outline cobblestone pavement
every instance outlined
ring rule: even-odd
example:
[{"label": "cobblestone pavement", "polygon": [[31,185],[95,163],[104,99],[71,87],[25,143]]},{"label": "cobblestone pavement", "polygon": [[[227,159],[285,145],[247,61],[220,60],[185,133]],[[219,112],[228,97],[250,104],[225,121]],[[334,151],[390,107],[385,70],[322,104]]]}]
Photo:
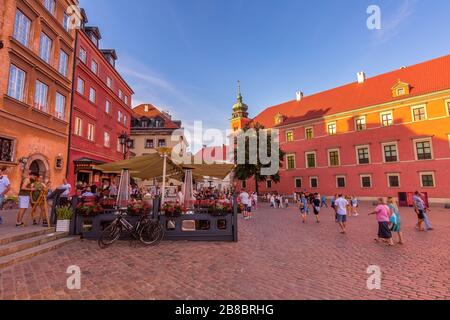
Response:
[{"label": "cobblestone pavement", "polygon": [[[361,208],[361,216],[349,219],[349,235],[340,235],[331,210],[322,210],[322,224],[314,224],[311,218],[306,225],[302,225],[295,209],[279,210],[270,209],[263,205],[251,222],[240,219],[239,243],[166,242],[155,248],[130,247],[128,242],[123,242],[101,251],[95,242],[80,241],[0,271],[0,299],[262,299],[450,299],[450,210],[434,209],[432,217],[435,231],[419,232],[414,229],[416,219],[411,209],[401,209],[406,245],[391,248],[373,242],[378,228],[374,217],[366,214],[372,207],[364,204]],[[82,269],[81,290],[70,291],[66,287],[66,268],[71,265],[77,265]],[[367,269],[369,265],[381,266],[382,275],[381,290],[368,291],[366,283],[368,278]]]}]

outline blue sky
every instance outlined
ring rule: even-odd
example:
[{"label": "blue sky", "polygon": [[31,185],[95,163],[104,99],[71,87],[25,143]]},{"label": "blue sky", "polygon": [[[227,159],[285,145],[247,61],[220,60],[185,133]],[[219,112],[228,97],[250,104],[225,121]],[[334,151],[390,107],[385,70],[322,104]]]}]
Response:
[{"label": "blue sky", "polygon": [[[244,99],[249,106],[251,116],[255,116],[266,107],[294,99],[296,90],[302,90],[307,95],[355,81],[357,72],[363,70],[368,77],[450,53],[450,18],[450,0],[343,0],[339,1],[273,0],[80,0],[80,5],[87,10],[90,25],[99,26],[103,37],[101,44],[102,48],[116,48],[119,57],[118,68],[135,91],[134,105],[144,102],[153,103],[163,110],[168,110],[189,129],[195,120],[204,120],[204,126],[224,130],[228,128],[231,108],[236,99],[236,81],[241,80]],[[366,25],[368,5],[376,4],[381,8],[382,30],[369,30]]]}]

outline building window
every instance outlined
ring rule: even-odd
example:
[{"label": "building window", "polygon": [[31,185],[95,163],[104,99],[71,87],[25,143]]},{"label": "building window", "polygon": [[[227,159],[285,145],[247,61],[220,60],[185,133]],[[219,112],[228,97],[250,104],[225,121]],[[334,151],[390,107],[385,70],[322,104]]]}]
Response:
[{"label": "building window", "polygon": [[59,65],[58,69],[59,73],[65,76],[67,76],[68,66],[68,55],[62,50],[60,50],[59,61]]},{"label": "building window", "polygon": [[316,177],[311,177],[310,180],[310,187],[313,188],[318,188],[318,178]]},{"label": "building window", "polygon": [[82,136],[82,125],[83,127],[82,119],[77,117],[75,117],[74,134],[78,136]]},{"label": "building window", "polygon": [[420,174],[421,186],[425,188],[426,187],[435,187],[435,180],[434,173],[432,172],[423,172],[421,173]]},{"label": "building window", "polygon": [[14,65],[10,64],[10,72],[8,84],[8,95],[13,98],[17,100],[22,101],[24,100],[25,74],[26,76],[25,72]]},{"label": "building window", "polygon": [[118,94],[120,99],[123,100],[123,93],[121,89],[119,89]]},{"label": "building window", "polygon": [[340,164],[340,159],[339,150],[330,150],[328,151],[329,165],[330,167],[337,166],[341,165]]},{"label": "building window", "polygon": [[288,155],[287,158],[287,169],[290,170],[295,169],[295,156],[293,155]]},{"label": "building window", "polygon": [[16,12],[13,36],[15,39],[28,48],[30,32],[31,20],[27,17],[19,10],[16,11]]},{"label": "building window", "polygon": [[315,168],[316,166],[316,153],[314,152],[307,152],[306,155],[306,167],[309,168]]},{"label": "building window", "polygon": [[118,113],[118,119],[117,117],[118,122],[122,122],[123,116],[122,112],[119,110]]},{"label": "building window", "polygon": [[450,100],[448,101],[446,101],[446,107],[447,115],[450,116]]},{"label": "building window", "polygon": [[65,120],[65,113],[66,97],[58,92],[56,93],[55,110],[55,115],[58,119]]},{"label": "building window", "polygon": [[98,65],[93,59],[91,62],[91,71],[95,74],[97,75],[98,73]]},{"label": "building window", "polygon": [[52,41],[45,33],[41,33],[40,42],[40,46],[39,55],[45,62],[50,63],[51,49],[52,45]]},{"label": "building window", "polygon": [[387,127],[393,125],[393,112],[391,111],[389,112],[387,112],[381,113],[381,123],[382,127]]},{"label": "building window", "polygon": [[111,102],[107,100],[106,99],[105,108],[105,113],[110,114],[111,104]]},{"label": "building window", "polygon": [[372,179],[371,175],[362,175],[360,176],[361,180],[361,187],[364,188],[371,188],[372,186]]},{"label": "building window", "polygon": [[360,117],[358,117],[355,119],[355,123],[356,131],[361,131],[366,130],[366,117],[364,116]]},{"label": "building window", "polygon": [[166,147],[166,140],[164,139],[159,139],[158,142],[158,147]]},{"label": "building window", "polygon": [[134,149],[135,147],[135,140],[134,139],[130,139],[130,149]]},{"label": "building window", "polygon": [[64,12],[63,19],[63,25],[64,29],[68,32],[70,29],[70,17],[65,13]]},{"label": "building window", "polygon": [[343,176],[337,176],[336,179],[336,187],[339,188],[345,188],[346,186],[346,178]]},{"label": "building window", "polygon": [[295,141],[294,140],[294,133],[292,131],[288,131],[287,133],[286,131],[286,141],[289,142]]},{"label": "building window", "polygon": [[104,132],[104,146],[108,148],[110,148],[110,134],[108,132]]},{"label": "building window", "polygon": [[362,165],[365,164],[369,164],[370,162],[370,154],[369,147],[367,146],[359,146],[361,147],[357,147],[357,154],[358,164]]},{"label": "building window", "polygon": [[121,144],[120,138],[117,138],[116,151],[118,152],[122,152],[123,154],[125,150],[125,146]]},{"label": "building window", "polygon": [[412,118],[414,122],[426,120],[427,118],[426,107],[424,106],[419,106],[417,107],[413,107],[412,110]]},{"label": "building window", "polygon": [[48,86],[38,80],[37,79],[36,84],[35,92],[34,107],[37,109],[41,111],[47,112],[48,98]]},{"label": "building window", "polygon": [[82,95],[84,95],[84,87],[85,81],[80,78],[78,78],[77,83],[77,92]]},{"label": "building window", "polygon": [[127,117],[125,114],[123,117],[123,122],[124,126],[127,126]]},{"label": "building window", "polygon": [[295,188],[299,189],[302,188],[302,179],[300,178],[296,178],[295,181]]},{"label": "building window", "polygon": [[419,160],[431,160],[433,159],[432,152],[432,148],[431,141],[432,140],[429,139],[425,140],[419,140],[421,141],[416,140],[415,143],[416,159]]},{"label": "building window", "polygon": [[309,127],[305,129],[305,139],[308,140],[309,140],[313,139],[314,135],[313,128],[311,127]]},{"label": "building window", "polygon": [[124,99],[126,105],[128,105],[128,96],[125,96]]},{"label": "building window", "polygon": [[3,162],[13,162],[14,158],[14,140],[3,137],[0,136],[0,147],[1,145],[0,152],[0,161]]},{"label": "building window", "polygon": [[267,189],[271,189],[272,187],[272,180],[266,180],[266,185]]},{"label": "building window", "polygon": [[327,132],[329,135],[333,135],[337,134],[337,126],[336,122],[331,122],[333,123],[328,123],[327,126]]},{"label": "building window", "polygon": [[395,144],[385,144],[387,145],[383,145],[383,148],[384,162],[390,163],[388,162],[397,162],[398,160],[398,154],[397,145]]},{"label": "building window", "polygon": [[55,0],[44,0],[44,6],[53,16],[55,13]]},{"label": "building window", "polygon": [[153,149],[154,147],[154,140],[152,139],[147,139],[145,144],[145,148],[148,149]]},{"label": "building window", "polygon": [[399,188],[400,186],[400,178],[399,174],[389,174],[387,175],[388,179],[388,187],[391,188]]},{"label": "building window", "polygon": [[247,182],[248,181],[245,180],[241,181],[241,185],[243,189],[246,189],[247,187]]},{"label": "building window", "polygon": [[92,88],[90,88],[89,94],[89,98],[90,102],[95,103],[96,101],[96,90]]},{"label": "building window", "polygon": [[87,54],[86,50],[85,50],[82,48],[80,48],[79,57],[81,61],[85,64],[87,63]]},{"label": "building window", "polygon": [[95,140],[95,127],[94,125],[89,123],[88,125],[88,129],[87,138],[88,140],[93,141]]},{"label": "building window", "polygon": [[112,88],[112,79],[109,77],[107,77],[107,86],[110,88]]}]

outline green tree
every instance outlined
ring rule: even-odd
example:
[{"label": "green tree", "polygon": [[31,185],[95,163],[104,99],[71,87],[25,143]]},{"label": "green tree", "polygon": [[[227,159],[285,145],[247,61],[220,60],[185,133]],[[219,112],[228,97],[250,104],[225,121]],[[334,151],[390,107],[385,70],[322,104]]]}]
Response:
[{"label": "green tree", "polygon": [[[255,182],[255,190],[258,195],[259,191],[259,183],[270,180],[276,183],[280,183],[280,178],[279,169],[275,175],[265,175],[261,174],[263,168],[269,168],[272,164],[262,164],[260,157],[260,135],[265,128],[259,123],[254,124],[251,128],[248,124],[243,130],[243,134],[247,133],[249,129],[254,129],[256,133],[256,137],[257,141],[256,164],[251,164],[249,160],[251,156],[250,153],[251,151],[249,145],[251,139],[247,136],[245,139],[245,164],[237,164],[234,171],[234,177],[239,180],[242,181],[254,178]],[[270,157],[272,152],[272,134],[270,130],[268,131],[267,148],[266,155]],[[279,158],[279,168],[281,168],[283,164],[285,153],[278,144]],[[235,163],[237,163],[238,157],[237,138],[235,138],[234,159]]]}]

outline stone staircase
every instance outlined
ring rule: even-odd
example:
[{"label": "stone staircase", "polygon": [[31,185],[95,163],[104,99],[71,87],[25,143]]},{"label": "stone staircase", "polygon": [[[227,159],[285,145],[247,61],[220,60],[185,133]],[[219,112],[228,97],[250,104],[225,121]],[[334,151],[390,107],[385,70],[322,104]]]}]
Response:
[{"label": "stone staircase", "polygon": [[50,251],[58,248],[62,246],[80,239],[77,237],[68,237],[68,233],[60,232],[56,232],[54,228],[42,228],[29,230],[25,229],[13,233],[2,235],[0,233],[0,270],[4,268],[25,260]]}]

